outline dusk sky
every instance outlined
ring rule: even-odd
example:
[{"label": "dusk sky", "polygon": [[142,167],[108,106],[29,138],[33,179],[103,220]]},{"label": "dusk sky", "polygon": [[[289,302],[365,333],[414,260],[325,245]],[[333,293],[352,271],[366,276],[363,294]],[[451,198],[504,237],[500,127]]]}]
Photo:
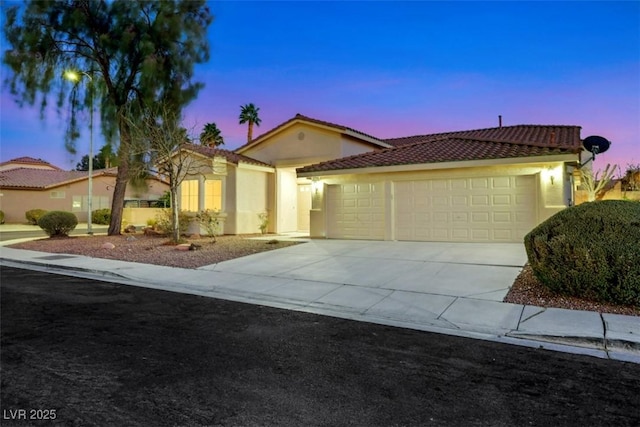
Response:
[{"label": "dusk sky", "polygon": [[[299,113],[321,120],[341,124],[380,138],[492,127],[498,126],[498,115],[503,115],[503,125],[532,124],[581,125],[581,136],[601,135],[613,142],[610,151],[596,158],[597,169],[610,162],[623,167],[640,162],[640,1],[568,2],[416,2],[307,2],[303,1],[261,2],[226,1],[209,4],[215,17],[209,31],[211,61],[196,68],[195,79],[207,85],[186,111],[184,126],[199,134],[205,123],[215,122],[221,130],[228,150],[246,143],[246,125],[237,124],[241,104],[253,103],[260,108],[261,126],[253,130],[256,137]],[[19,108],[3,85],[0,103],[0,162],[22,156],[39,157],[65,169],[74,169],[82,154],[88,153],[89,134],[87,129],[78,144],[79,154],[74,158],[63,149],[64,120],[51,111],[44,122],[40,120],[38,107]],[[95,152],[104,144],[102,136],[95,137]],[[3,81],[8,71],[2,67]]]}]

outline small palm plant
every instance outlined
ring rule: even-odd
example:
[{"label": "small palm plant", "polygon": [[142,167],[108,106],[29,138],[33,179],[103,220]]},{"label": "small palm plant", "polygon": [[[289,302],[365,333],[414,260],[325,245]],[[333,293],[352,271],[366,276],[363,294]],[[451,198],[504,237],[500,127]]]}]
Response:
[{"label": "small palm plant", "polygon": [[258,115],[260,109],[252,103],[248,104],[240,107],[241,111],[239,118],[239,124],[248,123],[248,127],[247,142],[251,141],[253,137],[253,125],[260,126],[261,120]]}]

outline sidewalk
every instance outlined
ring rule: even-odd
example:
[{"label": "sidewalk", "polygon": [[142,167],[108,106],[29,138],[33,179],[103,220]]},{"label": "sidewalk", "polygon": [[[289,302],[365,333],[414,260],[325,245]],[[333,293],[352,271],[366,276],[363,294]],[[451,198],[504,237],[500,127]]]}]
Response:
[{"label": "sidewalk", "polygon": [[[400,282],[406,285],[411,280],[383,282],[350,282],[342,274],[356,267],[375,275],[375,263],[381,260],[354,256],[354,247],[371,249],[371,243],[343,241],[312,240],[304,244],[258,254],[191,270],[72,255],[54,254],[0,247],[0,264],[104,280],[123,284],[191,294],[388,325],[566,352],[591,355],[597,357],[640,363],[640,317],[519,305],[501,302],[493,293],[437,293],[388,285]],[[410,261],[387,259],[384,269],[392,269],[396,275]],[[325,266],[350,257],[344,270]],[[375,250],[387,249],[382,241]]]}]

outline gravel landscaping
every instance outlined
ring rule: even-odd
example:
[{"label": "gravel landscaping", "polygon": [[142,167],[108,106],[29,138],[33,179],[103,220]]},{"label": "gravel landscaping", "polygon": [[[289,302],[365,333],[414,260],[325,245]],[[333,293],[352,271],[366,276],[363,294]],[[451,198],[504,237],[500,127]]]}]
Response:
[{"label": "gravel landscaping", "polygon": [[[42,252],[74,254],[78,255],[184,268],[195,268],[252,254],[298,244],[298,242],[278,241],[276,235],[272,241],[250,239],[257,236],[219,236],[215,244],[211,238],[202,238],[188,239],[187,243],[197,245],[199,249],[190,251],[179,251],[166,237],[132,234],[117,236],[69,237],[65,238],[42,239],[11,245],[12,248],[33,250]],[[506,302],[544,307],[551,307],[640,316],[640,308],[599,303],[572,297],[567,297],[553,294],[536,279],[528,264],[516,279],[504,300]],[[115,247],[111,249],[103,248],[104,243],[112,243]]]},{"label": "gravel landscaping", "polygon": [[[166,237],[160,236],[150,236],[138,234],[115,236],[70,237],[48,238],[19,243],[8,247],[23,249],[53,253],[61,253],[150,264],[192,269],[244,256],[294,245],[299,242],[271,240],[257,240],[248,238],[256,236],[218,236],[215,242],[209,237],[189,238],[185,243],[196,245],[197,250],[181,250]],[[114,248],[106,248],[102,246],[109,243],[113,244]]]}]

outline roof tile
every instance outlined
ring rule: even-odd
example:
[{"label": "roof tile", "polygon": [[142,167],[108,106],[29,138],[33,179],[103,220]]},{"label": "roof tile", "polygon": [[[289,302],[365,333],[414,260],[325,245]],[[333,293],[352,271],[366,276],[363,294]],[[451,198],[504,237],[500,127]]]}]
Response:
[{"label": "roof tile", "polygon": [[15,158],[8,161],[2,162],[0,163],[0,167],[9,164],[18,164],[33,165],[37,165],[46,166],[57,170],[61,170],[60,168],[44,160],[26,156],[22,156],[24,157]]},{"label": "roof tile", "polygon": [[374,151],[316,164],[297,169],[298,173],[320,172],[371,167],[462,161],[539,156],[555,154],[567,154],[577,152],[575,148],[552,146],[535,143],[530,144],[488,140],[476,138],[453,136],[442,136],[438,138],[428,138],[424,141],[405,142],[397,147]]},{"label": "roof tile", "polygon": [[216,156],[220,156],[225,158],[229,162],[237,165],[240,162],[262,166],[271,167],[273,166],[271,165],[229,150],[205,146],[193,144],[185,146],[185,148],[210,158],[214,158]]},{"label": "roof tile", "polygon": [[451,132],[386,139],[385,142],[395,146],[399,146],[417,142],[425,142],[430,140],[456,136],[496,141],[516,143],[535,144],[542,146],[577,148],[581,148],[580,130],[580,126],[556,125],[515,125],[510,126]]},{"label": "roof tile", "polygon": [[[44,189],[61,185],[70,182],[86,179],[89,174],[85,171],[70,171],[24,168],[18,168],[0,172],[0,188]],[[105,170],[95,170],[94,176],[105,175]]]}]

